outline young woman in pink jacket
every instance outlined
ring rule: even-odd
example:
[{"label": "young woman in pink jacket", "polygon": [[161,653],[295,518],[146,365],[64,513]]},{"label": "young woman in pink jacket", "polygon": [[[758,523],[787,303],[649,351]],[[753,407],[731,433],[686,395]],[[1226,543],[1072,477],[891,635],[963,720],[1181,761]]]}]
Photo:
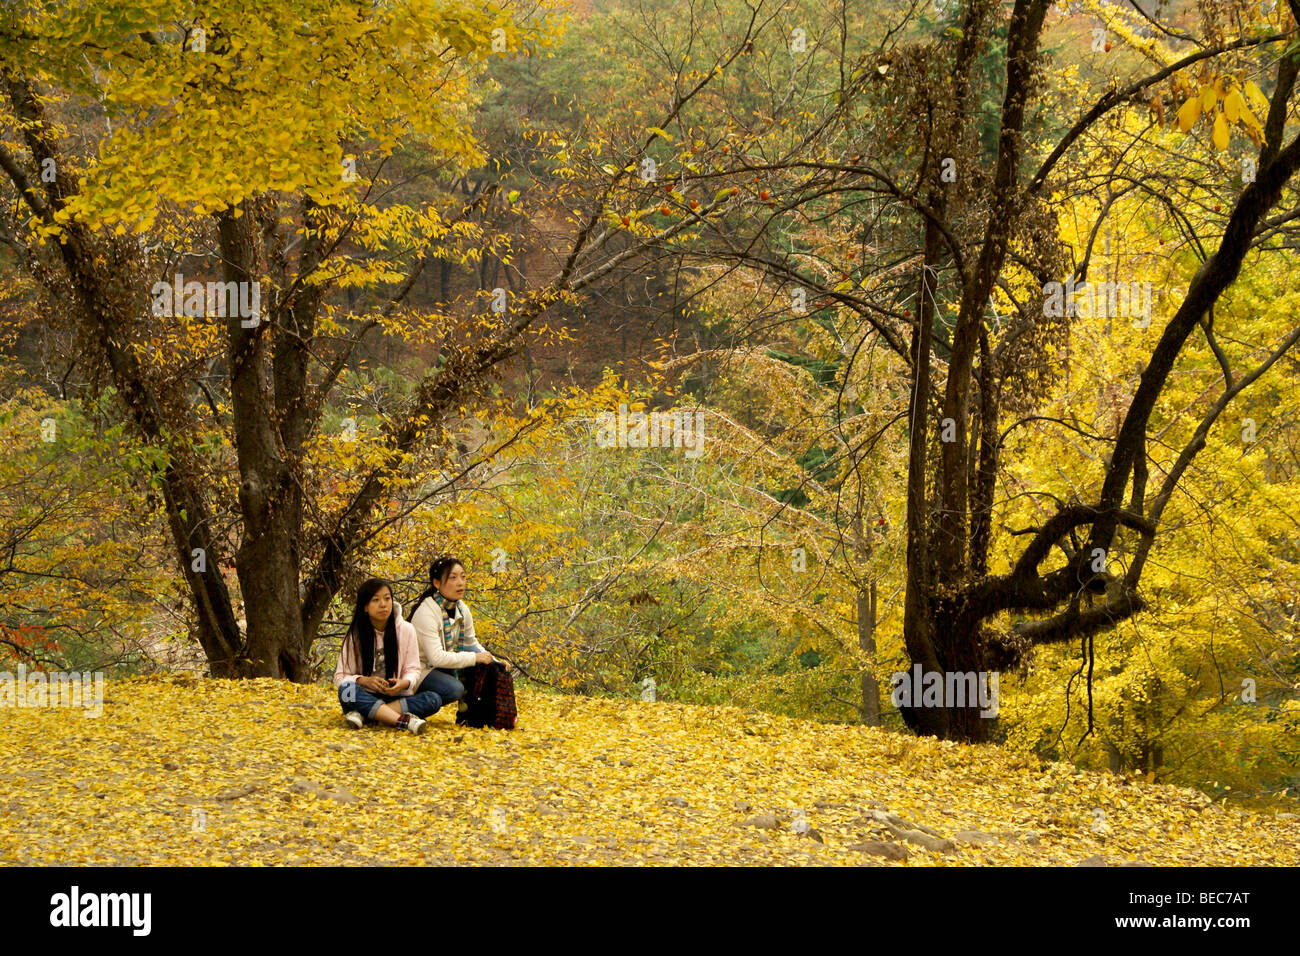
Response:
[{"label": "young woman in pink jacket", "polygon": [[442,703],[434,693],[415,691],[420,675],[420,657],[415,628],[394,611],[391,584],[381,578],[370,578],[360,586],[350,627],[344,638],[334,679],[345,718],[350,727],[360,729],[366,720],[372,720],[417,734],[424,732],[427,717],[436,711]]}]

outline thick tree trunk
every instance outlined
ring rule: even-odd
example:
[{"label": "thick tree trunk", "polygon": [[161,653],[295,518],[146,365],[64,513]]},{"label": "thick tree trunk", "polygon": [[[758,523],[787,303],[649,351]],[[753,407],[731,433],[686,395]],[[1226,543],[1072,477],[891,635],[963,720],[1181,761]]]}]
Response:
[{"label": "thick tree trunk", "polygon": [[[243,533],[235,561],[246,613],[245,645],[236,669],[243,676],[285,677],[299,681],[309,680],[299,598],[301,516],[295,481],[281,451],[283,440],[272,417],[271,363],[266,355],[271,323],[263,316],[249,329],[238,315],[227,320],[233,420],[240,478],[239,493]],[[221,215],[218,226],[223,258],[223,281],[243,283],[253,282],[255,255],[250,216]]]},{"label": "thick tree trunk", "polygon": [[[932,493],[927,487],[929,452],[926,422],[931,391],[930,360],[935,299],[934,279],[946,253],[943,233],[932,218],[927,217],[917,322],[910,355],[913,366],[908,483],[908,560],[903,639],[914,668],[920,666],[920,688],[938,681],[942,694],[938,706],[930,694],[899,708],[905,721],[917,733],[973,741],[989,739],[992,721],[977,692],[973,703],[967,694],[972,685],[987,682],[982,618],[966,613],[954,598],[969,581],[972,559],[982,564],[988,535],[981,513],[989,503],[993,449],[986,444],[976,460],[971,431],[974,357],[989,354],[983,325],[990,292],[1001,269],[1017,215],[1017,172],[1022,149],[1021,132],[1047,0],[1016,0],[1008,33],[1007,83],[986,230],[972,271],[965,275],[941,404],[938,468]],[[935,140],[940,156],[958,153],[976,53],[977,26],[989,12],[989,3],[973,3],[967,10],[962,43],[953,70],[953,96],[936,127]],[[947,191],[931,169],[926,203],[940,220],[948,213]],[[996,404],[987,390],[980,395],[981,438],[987,439],[996,423]],[[982,367],[980,385],[991,387],[992,371]],[[978,493],[973,527],[971,491]]]},{"label": "thick tree trunk", "polygon": [[[913,376],[909,408],[909,454],[907,500],[907,575],[904,603],[904,642],[910,661],[922,667],[922,673],[937,672],[942,676],[944,668],[935,652],[930,534],[931,524],[926,482],[928,453],[928,399],[931,387],[930,361],[934,315],[935,289],[929,266],[939,258],[939,229],[928,220],[925,232],[925,255],[919,287],[917,315],[911,346]],[[946,737],[948,733],[947,714],[943,708],[925,707],[916,702],[898,707],[905,723],[917,733]]]},{"label": "thick tree trunk", "polygon": [[980,625],[961,621],[950,615],[945,605],[936,616],[934,631],[940,642],[941,655],[947,666],[943,688],[947,721],[945,737],[968,742],[980,742],[990,740],[998,711],[996,696],[1000,683],[991,683],[986,660],[985,643]]}]

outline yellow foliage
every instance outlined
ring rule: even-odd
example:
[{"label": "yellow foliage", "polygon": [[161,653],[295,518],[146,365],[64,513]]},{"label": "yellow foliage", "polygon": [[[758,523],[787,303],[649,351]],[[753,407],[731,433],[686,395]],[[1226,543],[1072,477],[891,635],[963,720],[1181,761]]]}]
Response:
[{"label": "yellow foliage", "polygon": [[[94,720],[65,707],[0,710],[0,740],[6,753],[40,753],[42,760],[13,765],[1,786],[0,863],[16,865],[502,864],[892,864],[852,849],[865,840],[894,839],[868,809],[874,806],[948,836],[965,829],[1003,835],[981,847],[959,842],[946,854],[908,843],[909,865],[1071,865],[1096,854],[1159,865],[1295,865],[1300,862],[1300,821],[1213,805],[1196,791],[1038,762],[992,747],[913,738],[861,726],[829,725],[720,707],[604,700],[518,690],[519,722],[514,732],[458,728],[449,709],[435,715],[419,738],[386,728],[346,729],[333,688],[270,680],[230,681],[173,676],[109,681],[102,716]],[[1109,830],[1103,837],[1092,829],[1096,808],[1104,810]],[[800,818],[817,831],[820,841],[795,832]],[[762,830],[752,825],[761,814],[773,814],[775,826]]]},{"label": "yellow foliage", "polygon": [[1219,112],[1214,122],[1212,134],[1212,142],[1217,150],[1224,150],[1227,146],[1229,137],[1228,130],[1228,126],[1223,112]]}]

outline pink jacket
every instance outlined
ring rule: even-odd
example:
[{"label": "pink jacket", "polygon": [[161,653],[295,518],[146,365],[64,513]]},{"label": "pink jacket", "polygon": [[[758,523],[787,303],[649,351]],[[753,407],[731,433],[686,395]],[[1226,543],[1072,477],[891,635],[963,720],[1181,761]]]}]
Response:
[{"label": "pink jacket", "polygon": [[[396,625],[397,634],[398,656],[395,679],[408,681],[408,688],[400,692],[397,696],[408,696],[414,693],[419,683],[420,673],[419,647],[414,626],[399,616]],[[347,681],[353,681],[361,675],[361,664],[354,654],[352,640],[345,640],[334,676],[334,683],[337,688]],[[383,632],[375,632],[377,646],[382,646]],[[395,607],[394,613],[401,614]]]}]

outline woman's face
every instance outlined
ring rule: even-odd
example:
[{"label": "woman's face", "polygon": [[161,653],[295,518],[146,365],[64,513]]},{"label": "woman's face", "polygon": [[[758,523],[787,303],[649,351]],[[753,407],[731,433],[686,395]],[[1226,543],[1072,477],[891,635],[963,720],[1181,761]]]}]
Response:
[{"label": "woman's face", "polygon": [[461,600],[466,592],[467,579],[464,567],[459,564],[454,564],[443,579],[438,582],[438,589],[444,597],[453,600]]},{"label": "woman's face", "polygon": [[381,587],[372,597],[366,607],[372,622],[377,626],[382,623],[386,624],[392,610],[392,596],[389,587]]}]

